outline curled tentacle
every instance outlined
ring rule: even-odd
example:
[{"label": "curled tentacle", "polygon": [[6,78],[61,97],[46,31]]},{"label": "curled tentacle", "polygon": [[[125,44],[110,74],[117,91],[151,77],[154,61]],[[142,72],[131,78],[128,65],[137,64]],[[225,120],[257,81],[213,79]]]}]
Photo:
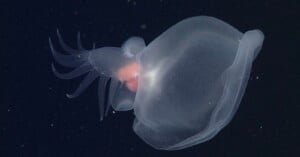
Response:
[{"label": "curled tentacle", "polygon": [[60,78],[61,79],[72,79],[76,77],[80,76],[92,70],[92,66],[88,63],[85,63],[83,64],[77,68],[72,71],[68,73],[59,73],[56,69],[54,65],[53,63],[52,65],[52,70],[56,77]]},{"label": "curled tentacle", "polygon": [[80,95],[98,76],[99,78],[99,73],[96,71],[94,70],[88,73],[88,74],[80,84],[78,88],[71,94],[70,94],[65,95],[69,98],[74,98]]},{"label": "curled tentacle", "polygon": [[88,53],[84,54],[80,54],[66,55],[60,53],[56,51],[54,47],[50,38],[49,39],[49,43],[51,51],[55,61],[64,66],[69,67],[77,67],[79,65],[83,64],[86,60],[88,56]]},{"label": "curled tentacle", "polygon": [[[81,94],[88,86],[92,84],[92,82],[100,76],[99,71],[95,70],[88,60],[89,55],[90,55],[89,51],[84,48],[82,44],[80,36],[80,32],[78,32],[77,37],[77,44],[78,50],[74,49],[70,47],[63,41],[62,37],[57,29],[57,34],[59,42],[63,50],[70,54],[67,55],[57,52],[54,47],[50,38],[49,39],[49,44],[55,61],[63,66],[76,68],[72,71],[67,73],[62,73],[58,72],[52,63],[52,71],[58,78],[63,79],[72,79],[82,75],[88,73],[84,78],[75,91],[71,94],[65,94],[69,98],[75,98]],[[106,99],[106,93],[108,83],[110,79],[109,77],[100,77],[98,84],[98,96],[100,116],[101,121],[107,116],[112,100]],[[115,90],[121,86],[116,79],[113,84],[116,88],[109,93],[110,97],[119,93]],[[108,47],[101,50],[106,50],[114,52],[120,49],[112,48]],[[96,48],[95,42],[92,49]]]},{"label": "curled tentacle", "polygon": [[57,28],[57,34],[59,41],[59,42],[61,46],[67,53],[72,54],[77,54],[82,53],[82,51],[74,49],[70,47],[66,44],[65,43],[63,40],[61,35],[60,34],[59,30]]}]

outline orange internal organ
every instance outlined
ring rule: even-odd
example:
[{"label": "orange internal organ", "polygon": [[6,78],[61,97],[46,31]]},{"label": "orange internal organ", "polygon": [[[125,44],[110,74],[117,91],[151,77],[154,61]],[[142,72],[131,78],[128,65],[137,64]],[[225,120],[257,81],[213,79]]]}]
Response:
[{"label": "orange internal organ", "polygon": [[125,83],[126,86],[130,91],[135,92],[137,91],[138,85],[138,74],[140,70],[140,65],[136,63],[132,63],[120,68],[117,72],[117,77],[121,82]]}]

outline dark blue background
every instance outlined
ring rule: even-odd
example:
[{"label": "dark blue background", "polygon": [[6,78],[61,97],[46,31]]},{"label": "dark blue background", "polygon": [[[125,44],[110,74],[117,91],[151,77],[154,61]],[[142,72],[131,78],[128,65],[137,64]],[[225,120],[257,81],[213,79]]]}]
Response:
[{"label": "dark blue background", "polygon": [[[285,157],[300,156],[300,105],[298,101],[300,85],[299,61],[300,45],[300,0],[207,0],[182,1],[170,0],[130,0],[68,0],[61,1],[51,0],[29,1],[11,1],[7,2],[2,0],[0,4],[0,73],[0,157],[120,157],[228,157]],[[243,32],[255,28],[261,29],[265,34],[265,41],[261,52],[255,61],[247,89],[239,109],[232,122],[213,139],[205,143],[186,149],[178,151],[161,151],[153,149],[136,136],[132,130],[133,112],[124,112],[110,113],[107,119],[100,123],[99,118],[96,87],[92,86],[79,98],[72,100],[66,98],[65,94],[75,89],[81,78],[68,81],[63,81],[58,79],[52,74],[50,65],[53,61],[48,44],[48,36],[56,40],[55,31],[59,28],[66,42],[72,45],[76,44],[76,32],[81,31],[84,45],[89,48],[95,40],[97,47],[106,46],[118,46],[129,37],[135,35],[143,37],[147,44],[175,23],[185,18],[198,15],[207,15],[219,18],[227,22]],[[141,29],[142,25],[146,25],[146,29]]]}]

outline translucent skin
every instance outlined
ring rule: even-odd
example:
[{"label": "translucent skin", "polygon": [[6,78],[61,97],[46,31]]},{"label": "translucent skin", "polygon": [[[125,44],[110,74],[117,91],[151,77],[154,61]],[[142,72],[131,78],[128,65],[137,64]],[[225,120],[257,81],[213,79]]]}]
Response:
[{"label": "translucent skin", "polygon": [[125,41],[121,47],[105,47],[89,50],[84,49],[81,45],[79,35],[77,41],[79,50],[74,50],[66,45],[57,31],[59,42],[68,55],[57,52],[54,48],[49,38],[49,44],[55,61],[65,67],[74,68],[70,73],[59,73],[52,64],[52,70],[57,77],[63,79],[70,79],[87,74],[76,90],[70,94],[66,94],[70,99],[78,96],[97,79],[98,81],[98,96],[100,121],[106,116],[110,107],[117,111],[124,111],[133,110],[135,117],[133,128],[134,132],[145,142],[156,149],[171,150],[177,150],[187,148],[208,141],[218,134],[231,120],[238,109],[245,91],[250,74],[252,63],[262,47],[264,35],[260,30],[252,30],[242,33],[230,25],[213,17],[203,16],[198,16],[182,20],[164,32],[146,46],[144,40],[139,37],[132,37]]},{"label": "translucent skin", "polygon": [[119,69],[116,74],[118,79],[119,80],[124,83],[129,90],[133,92],[136,92],[138,87],[138,74],[140,69],[140,65],[136,63],[131,63]]}]

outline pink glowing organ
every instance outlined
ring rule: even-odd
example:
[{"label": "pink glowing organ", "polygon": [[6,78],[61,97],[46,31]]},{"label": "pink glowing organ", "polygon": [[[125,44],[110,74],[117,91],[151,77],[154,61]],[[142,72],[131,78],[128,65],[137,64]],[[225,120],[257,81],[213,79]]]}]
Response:
[{"label": "pink glowing organ", "polygon": [[[117,110],[126,110],[133,109],[136,117],[133,125],[133,129],[137,135],[147,143],[156,149],[175,150],[186,148],[206,141],[212,138],[223,128],[229,123],[237,110],[245,90],[250,73],[252,63],[262,46],[264,36],[262,32],[258,30],[253,30],[242,33],[228,24],[213,17],[201,16],[186,19],[171,27],[146,46],[141,38],[130,39],[121,47],[119,55],[132,58],[125,63],[136,62],[141,67],[138,73],[138,86],[136,92],[130,91],[123,86],[123,88],[115,88],[117,79],[113,74],[116,68],[106,68],[105,71],[111,70],[113,80],[110,86],[110,92],[113,91],[109,96],[110,102],[113,108]],[[114,58],[107,51],[102,57]],[[114,95],[115,92],[124,93],[119,96]],[[137,48],[132,52],[128,52],[131,48]],[[104,64],[114,64],[117,62],[112,62]],[[97,62],[101,63],[101,59],[99,59]],[[94,62],[90,58],[90,62]]]}]

